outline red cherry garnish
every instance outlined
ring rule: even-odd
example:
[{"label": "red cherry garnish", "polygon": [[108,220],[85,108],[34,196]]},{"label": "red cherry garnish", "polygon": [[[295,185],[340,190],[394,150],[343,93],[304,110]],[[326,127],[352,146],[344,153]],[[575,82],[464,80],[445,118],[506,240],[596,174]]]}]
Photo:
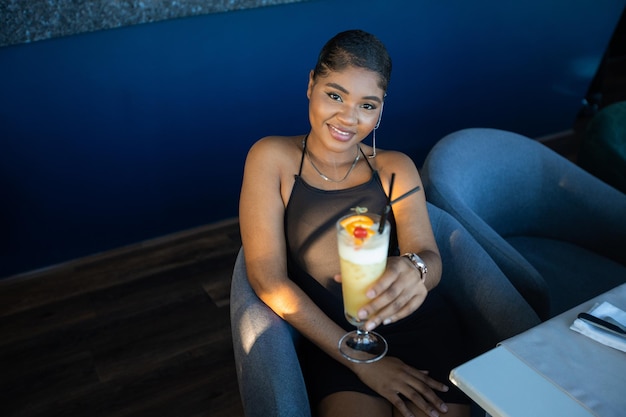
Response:
[{"label": "red cherry garnish", "polygon": [[355,238],[365,239],[368,235],[367,229],[364,228],[360,226],[357,226],[354,230],[353,234]]}]

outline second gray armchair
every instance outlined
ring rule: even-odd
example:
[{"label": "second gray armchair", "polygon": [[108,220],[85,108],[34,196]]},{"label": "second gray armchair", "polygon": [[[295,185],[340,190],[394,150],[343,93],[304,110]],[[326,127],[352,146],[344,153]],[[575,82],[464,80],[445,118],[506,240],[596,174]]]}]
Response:
[{"label": "second gray armchair", "polygon": [[474,128],[455,132],[440,140],[430,151],[423,166],[422,173],[427,199],[451,214],[471,233],[542,319],[546,319],[616,286],[626,281],[626,194],[613,188],[537,141],[514,133],[493,129]]}]

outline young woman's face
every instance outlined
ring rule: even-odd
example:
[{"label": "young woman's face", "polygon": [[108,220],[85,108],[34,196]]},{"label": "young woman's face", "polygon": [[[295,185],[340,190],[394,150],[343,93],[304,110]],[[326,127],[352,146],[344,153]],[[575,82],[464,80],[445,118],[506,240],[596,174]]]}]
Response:
[{"label": "young woman's face", "polygon": [[326,77],[318,77],[314,81],[311,73],[307,94],[309,101],[309,116],[313,135],[336,152],[351,149],[354,144],[363,140],[374,128],[378,122],[383,103],[384,92],[379,85],[379,75],[372,71],[355,67],[349,67],[344,70],[330,72]]}]

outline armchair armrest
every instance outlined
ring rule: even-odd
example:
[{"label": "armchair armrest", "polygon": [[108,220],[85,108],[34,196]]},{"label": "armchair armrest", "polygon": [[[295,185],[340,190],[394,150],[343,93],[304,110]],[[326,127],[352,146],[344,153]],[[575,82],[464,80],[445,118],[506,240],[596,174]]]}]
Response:
[{"label": "armchair armrest", "polygon": [[241,397],[246,417],[265,417],[269,416],[286,417],[311,417],[307,393],[297,355],[295,343],[299,335],[288,323],[284,321],[256,296],[248,281],[243,252],[241,248],[236,261],[232,279],[230,300],[231,324],[235,361]]}]

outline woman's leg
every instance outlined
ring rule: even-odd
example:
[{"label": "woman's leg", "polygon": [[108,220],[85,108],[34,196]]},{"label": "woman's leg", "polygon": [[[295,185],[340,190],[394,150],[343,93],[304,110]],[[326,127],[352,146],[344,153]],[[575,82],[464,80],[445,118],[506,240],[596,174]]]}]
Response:
[{"label": "woman's leg", "polygon": [[318,406],[317,411],[317,417],[379,417],[392,416],[392,407],[384,398],[371,396],[363,393],[348,391],[344,391],[331,394],[323,399]]},{"label": "woman's leg", "polygon": [[[448,409],[447,413],[439,413],[440,417],[470,417],[470,405],[464,404],[447,403]],[[418,409],[415,406],[409,405],[409,409],[414,413],[416,417],[433,417],[429,416],[422,411]],[[401,413],[396,409],[394,409],[393,417],[402,417]]]}]

